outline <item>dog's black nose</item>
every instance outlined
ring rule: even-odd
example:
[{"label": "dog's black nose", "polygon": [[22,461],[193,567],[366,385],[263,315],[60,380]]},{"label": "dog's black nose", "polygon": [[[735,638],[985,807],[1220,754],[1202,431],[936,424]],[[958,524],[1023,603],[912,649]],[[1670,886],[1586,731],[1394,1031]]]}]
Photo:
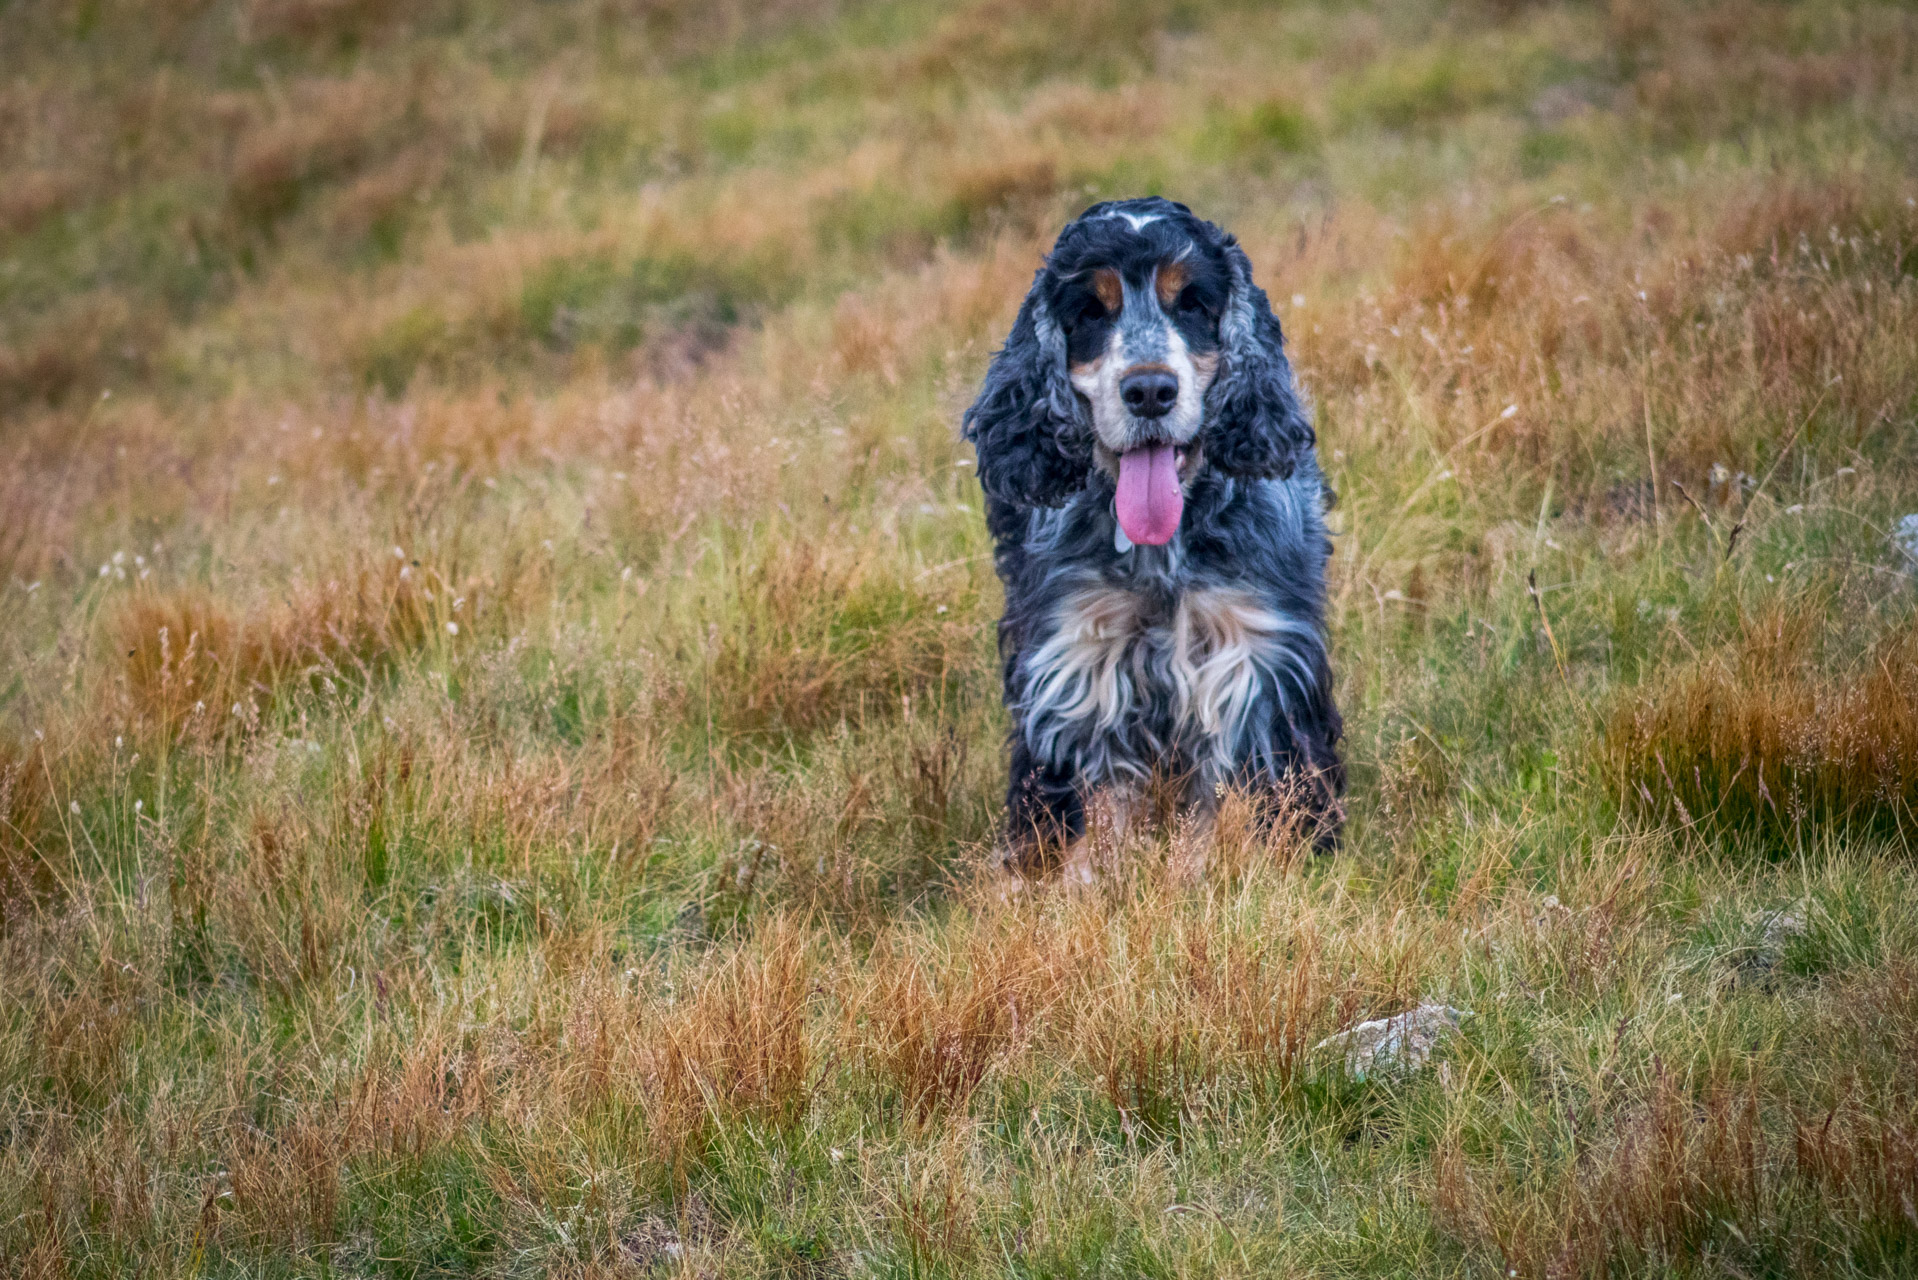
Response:
[{"label": "dog's black nose", "polygon": [[1179,386],[1176,376],[1169,372],[1160,370],[1150,370],[1127,375],[1120,380],[1121,400],[1134,415],[1148,419],[1161,417],[1170,411],[1178,398]]}]

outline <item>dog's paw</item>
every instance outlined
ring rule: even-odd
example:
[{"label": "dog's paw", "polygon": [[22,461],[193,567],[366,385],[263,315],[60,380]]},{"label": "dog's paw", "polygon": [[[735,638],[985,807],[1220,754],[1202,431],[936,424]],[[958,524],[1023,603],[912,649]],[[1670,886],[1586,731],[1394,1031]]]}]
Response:
[{"label": "dog's paw", "polygon": [[1081,838],[1068,848],[1060,868],[1060,878],[1067,886],[1089,886],[1098,882],[1099,876],[1095,861],[1096,843],[1092,838]]}]

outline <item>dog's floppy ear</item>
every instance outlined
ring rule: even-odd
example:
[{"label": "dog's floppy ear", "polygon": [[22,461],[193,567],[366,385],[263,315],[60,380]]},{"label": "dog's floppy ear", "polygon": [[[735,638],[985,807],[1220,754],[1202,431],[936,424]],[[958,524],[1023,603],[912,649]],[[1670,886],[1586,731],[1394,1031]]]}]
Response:
[{"label": "dog's floppy ear", "polygon": [[1057,506],[1084,486],[1092,460],[1091,424],[1070,381],[1064,335],[1040,293],[1043,270],[1021,307],[1005,346],[994,357],[979,395],[964,416],[963,435],[976,446],[981,484],[990,498],[1016,507]]},{"label": "dog's floppy ear", "polygon": [[1209,463],[1228,473],[1242,476],[1286,478],[1290,475],[1301,452],[1312,447],[1315,437],[1310,418],[1297,390],[1283,348],[1281,328],[1264,292],[1253,283],[1249,258],[1233,239],[1227,238],[1224,247],[1232,279],[1228,300],[1220,319],[1221,367],[1206,396],[1206,450]]}]

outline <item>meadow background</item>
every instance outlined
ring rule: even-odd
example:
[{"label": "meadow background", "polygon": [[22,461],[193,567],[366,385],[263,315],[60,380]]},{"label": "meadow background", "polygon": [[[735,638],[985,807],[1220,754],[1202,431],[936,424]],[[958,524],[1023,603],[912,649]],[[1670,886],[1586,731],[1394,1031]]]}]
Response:
[{"label": "meadow background", "polygon": [[[1918,529],[1918,295],[1918,11],[1870,2],[1258,4],[1213,0],[545,0],[11,0],[0,8],[0,1272],[24,1276],[1858,1275],[1918,1272]],[[1331,626],[1354,785],[1339,853],[1252,838],[1235,810],[1199,884],[1168,874],[1168,842],[1142,837],[1090,891],[1006,893],[987,868],[1004,767],[992,631],[999,599],[960,415],[1057,226],[1096,198],[1168,193],[1240,233],[1286,327],[1338,498]],[[1322,1036],[1429,1000],[1473,1011],[1426,1070],[1353,1078]]]}]

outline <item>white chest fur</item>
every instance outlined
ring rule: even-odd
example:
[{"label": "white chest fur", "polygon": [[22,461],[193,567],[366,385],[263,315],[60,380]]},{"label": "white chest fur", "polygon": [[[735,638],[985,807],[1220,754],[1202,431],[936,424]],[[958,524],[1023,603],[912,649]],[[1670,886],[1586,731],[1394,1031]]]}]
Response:
[{"label": "white chest fur", "polygon": [[1025,677],[1022,721],[1028,745],[1038,757],[1058,766],[1071,765],[1091,780],[1142,780],[1171,756],[1217,781],[1227,777],[1238,759],[1252,714],[1262,699],[1286,700],[1287,686],[1302,661],[1296,641],[1312,634],[1307,626],[1272,609],[1256,595],[1240,588],[1216,587],[1186,591],[1170,614],[1153,610],[1134,592],[1102,585],[1082,588],[1065,597],[1056,610],[1054,631],[1021,660]]}]

